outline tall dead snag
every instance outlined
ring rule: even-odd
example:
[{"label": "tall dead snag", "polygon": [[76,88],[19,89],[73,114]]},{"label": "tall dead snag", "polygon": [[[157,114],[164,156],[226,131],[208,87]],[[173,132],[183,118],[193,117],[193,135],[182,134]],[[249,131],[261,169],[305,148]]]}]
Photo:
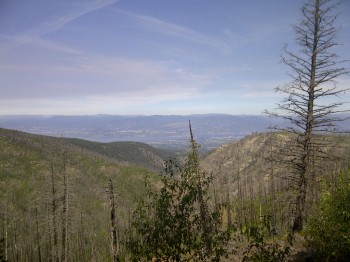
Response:
[{"label": "tall dead snag", "polygon": [[118,262],[120,261],[119,256],[118,246],[117,235],[117,225],[116,212],[116,208],[115,201],[113,184],[111,179],[109,180],[108,189],[108,197],[110,201],[111,215],[111,237],[112,235],[111,243],[113,259],[114,262]]},{"label": "tall dead snag", "polygon": [[231,228],[232,226],[231,209],[231,205],[230,190],[230,184],[228,180],[226,184],[227,185],[226,188],[226,201],[227,217],[227,224],[228,228]]},{"label": "tall dead snag", "polygon": [[9,227],[8,218],[7,201],[5,200],[4,217],[4,237],[3,242],[4,240],[4,245],[3,250],[4,248],[4,254],[2,259],[5,261],[8,261],[8,225]]},{"label": "tall dead snag", "polygon": [[62,156],[63,164],[63,196],[62,225],[62,257],[61,261],[65,262],[68,261],[68,222],[69,202],[69,198],[68,181],[67,160],[67,155],[65,151],[64,151]]},{"label": "tall dead snag", "polygon": [[42,254],[40,240],[39,223],[38,212],[38,208],[36,205],[35,212],[35,225],[36,233],[37,243],[38,261],[41,262],[42,260]]},{"label": "tall dead snag", "polygon": [[208,222],[207,205],[204,199],[204,195],[202,181],[201,176],[202,178],[202,176],[199,169],[199,163],[198,148],[199,146],[195,140],[193,134],[190,120],[189,122],[190,136],[191,147],[188,159],[189,159],[189,163],[192,167],[197,185],[196,185],[198,189],[198,196],[199,208],[200,218],[204,239],[205,237],[206,248],[206,252],[211,253],[212,249],[212,244],[209,236],[211,229],[209,228],[210,224]]},{"label": "tall dead snag", "polygon": [[323,142],[318,139],[322,133],[333,131],[335,126],[335,122],[342,120],[334,114],[350,110],[341,109],[342,102],[332,102],[336,97],[350,89],[338,89],[335,84],[335,79],[341,75],[348,74],[350,70],[340,65],[346,61],[340,61],[335,53],[332,53],[333,48],[339,45],[336,41],[336,34],[339,29],[334,26],[338,14],[335,13],[338,6],[337,0],[308,0],[302,8],[302,20],[293,27],[300,50],[296,52],[289,51],[286,46],[283,61],[291,70],[290,76],[292,80],[290,83],[276,88],[277,92],[285,94],[286,98],[278,105],[276,112],[267,114],[280,117],[290,122],[290,127],[282,129],[291,133],[295,141],[295,147],[290,150],[288,162],[292,163],[294,172],[292,176],[294,180],[297,193],[296,197],[292,227],[292,231],[299,231],[303,228],[305,217],[304,217],[309,177],[312,171],[311,160],[314,150],[322,155]]},{"label": "tall dead snag", "polygon": [[[53,246],[51,246],[50,251],[51,261],[57,262],[59,261],[58,250],[58,242],[57,221],[57,210],[58,206],[57,201],[57,193],[55,177],[54,170],[54,158],[53,153],[50,160],[51,182],[50,180],[51,186],[51,196],[50,203],[51,221],[52,232]],[[49,227],[50,237],[50,246],[51,244],[51,230]]]}]

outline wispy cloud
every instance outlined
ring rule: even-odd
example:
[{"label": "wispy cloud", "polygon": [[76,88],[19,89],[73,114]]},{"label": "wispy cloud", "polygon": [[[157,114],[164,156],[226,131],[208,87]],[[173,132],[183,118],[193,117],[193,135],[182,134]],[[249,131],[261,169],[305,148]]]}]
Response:
[{"label": "wispy cloud", "polygon": [[19,35],[13,36],[7,36],[10,42],[7,46],[7,50],[23,44],[28,44],[28,43],[40,45],[51,49],[70,52],[73,50],[58,44],[55,44],[46,40],[41,39],[43,36],[61,29],[65,26],[77,19],[83,16],[113,4],[119,0],[93,0],[91,1],[85,1],[78,5],[74,5],[71,11],[62,15],[58,15],[54,17],[50,20],[42,22],[42,23],[31,28],[23,32]]},{"label": "wispy cloud", "polygon": [[186,27],[164,21],[153,17],[129,12],[121,9],[113,8],[114,11],[121,13],[130,17],[137,21],[141,25],[146,29],[150,31],[162,34],[176,37],[188,40],[189,41],[205,45],[210,46],[224,52],[230,52],[230,45],[213,37],[209,37],[201,33],[195,31]]},{"label": "wispy cloud", "polygon": [[[29,64],[25,65],[20,63],[9,63],[1,65],[1,86],[3,99],[12,99],[24,97],[30,99],[76,97],[84,97],[100,95],[105,97],[114,96],[126,99],[128,98],[133,99],[140,97],[145,97],[150,100],[160,98],[165,99],[184,98],[192,96],[197,93],[204,87],[212,83],[212,77],[204,74],[196,73],[189,69],[184,67],[176,66],[163,62],[158,62],[147,60],[141,60],[129,59],[121,57],[111,57],[90,55],[85,57],[79,56],[79,59],[74,59],[63,64],[58,63],[54,64],[38,63],[33,66]],[[22,75],[20,79],[7,78],[6,75],[12,75],[14,74]]]},{"label": "wispy cloud", "polygon": [[116,0],[95,0],[93,1],[84,1],[83,4],[77,5],[77,8],[69,13],[62,16],[59,16],[49,21],[47,21],[38,26],[31,29],[25,32],[24,35],[27,35],[29,37],[39,37],[58,30],[75,20],[85,15],[115,3],[118,1]]}]

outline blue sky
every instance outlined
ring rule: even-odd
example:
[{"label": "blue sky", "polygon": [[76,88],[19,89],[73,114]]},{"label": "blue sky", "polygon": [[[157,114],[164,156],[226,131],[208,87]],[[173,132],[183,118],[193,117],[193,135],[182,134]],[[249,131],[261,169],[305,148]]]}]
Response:
[{"label": "blue sky", "polygon": [[[71,115],[94,114],[193,114],[204,113],[259,114],[266,109],[272,109],[283,98],[272,91],[275,87],[288,82],[288,68],[280,62],[283,46],[286,42],[293,50],[294,38],[292,27],[300,17],[301,0],[176,0],[30,0],[0,0],[0,115],[14,114]],[[350,1],[345,0],[337,24],[343,27],[338,35],[342,45],[335,50],[342,58],[350,59]],[[350,83],[349,77],[343,77],[337,80],[339,88],[348,88]],[[350,96],[346,95],[341,99],[350,101]]]}]

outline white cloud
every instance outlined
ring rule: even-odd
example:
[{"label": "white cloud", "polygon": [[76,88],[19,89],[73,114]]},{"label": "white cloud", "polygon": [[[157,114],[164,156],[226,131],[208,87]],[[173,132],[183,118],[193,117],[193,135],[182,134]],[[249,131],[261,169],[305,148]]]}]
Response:
[{"label": "white cloud", "polygon": [[[71,61],[63,63],[47,64],[45,62],[34,64],[24,64],[20,63],[4,64],[1,65],[2,77],[1,81],[2,97],[7,99],[11,99],[23,97],[30,99],[40,98],[81,97],[94,96],[100,94],[107,97],[111,95],[115,95],[124,98],[129,98],[146,97],[151,100],[158,96],[164,99],[172,99],[175,97],[188,97],[200,92],[201,89],[212,82],[211,77],[193,72],[187,68],[176,67],[172,64],[147,60],[135,60],[119,57],[113,57],[95,56],[91,55],[84,57],[80,56]],[[21,79],[10,78],[6,78],[6,75],[17,75],[21,75]]]}]

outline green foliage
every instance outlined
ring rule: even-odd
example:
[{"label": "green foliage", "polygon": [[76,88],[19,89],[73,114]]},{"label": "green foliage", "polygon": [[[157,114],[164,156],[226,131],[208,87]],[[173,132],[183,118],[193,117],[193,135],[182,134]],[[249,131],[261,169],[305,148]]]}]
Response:
[{"label": "green foliage", "polygon": [[347,173],[341,174],[336,184],[332,186],[328,185],[326,192],[323,193],[316,207],[316,211],[309,221],[304,232],[309,245],[315,252],[315,257],[328,261],[344,261],[348,259],[350,255],[350,169]]},{"label": "green foliage", "polygon": [[271,225],[271,218],[268,216],[264,216],[261,218],[261,222],[255,225],[243,226],[242,230],[243,234],[247,237],[249,243],[243,255],[243,261],[285,261],[289,254],[290,250],[290,246],[283,246],[277,243],[274,238],[277,234],[276,228]]},{"label": "green foliage", "polygon": [[[70,260],[81,261],[111,261],[109,237],[110,230],[107,201],[105,187],[111,178],[116,186],[118,205],[118,217],[120,221],[118,228],[122,237],[127,230],[129,214],[135,206],[134,199],[135,195],[142,195],[145,191],[142,179],[142,174],[149,173],[151,186],[155,186],[160,180],[150,172],[140,167],[118,165],[110,159],[70,144],[65,139],[38,136],[15,131],[0,129],[0,240],[7,234],[7,247],[8,259],[12,261],[26,261],[28,255],[30,261],[39,261],[39,256],[37,251],[40,245],[42,260],[49,260],[51,247],[55,249],[60,253],[61,248],[63,177],[63,152],[67,156],[66,169],[69,175],[69,239]],[[57,244],[54,248],[53,232],[54,224],[57,232]],[[5,244],[0,241],[0,258]],[[55,197],[52,192],[52,179],[54,177]],[[55,199],[56,211],[52,211],[53,199]],[[52,220],[55,214],[55,222]]]},{"label": "green foliage", "polygon": [[173,158],[166,162],[165,167],[165,173],[162,177],[163,186],[159,192],[149,189],[146,199],[141,199],[134,215],[133,225],[135,229],[134,236],[130,243],[130,247],[134,261],[146,260],[165,261],[220,261],[220,257],[227,254],[226,246],[231,236],[231,229],[223,230],[221,224],[221,219],[219,207],[210,208],[208,193],[213,177],[204,172],[199,172],[198,167],[197,146],[193,140],[192,149],[183,168]]}]

